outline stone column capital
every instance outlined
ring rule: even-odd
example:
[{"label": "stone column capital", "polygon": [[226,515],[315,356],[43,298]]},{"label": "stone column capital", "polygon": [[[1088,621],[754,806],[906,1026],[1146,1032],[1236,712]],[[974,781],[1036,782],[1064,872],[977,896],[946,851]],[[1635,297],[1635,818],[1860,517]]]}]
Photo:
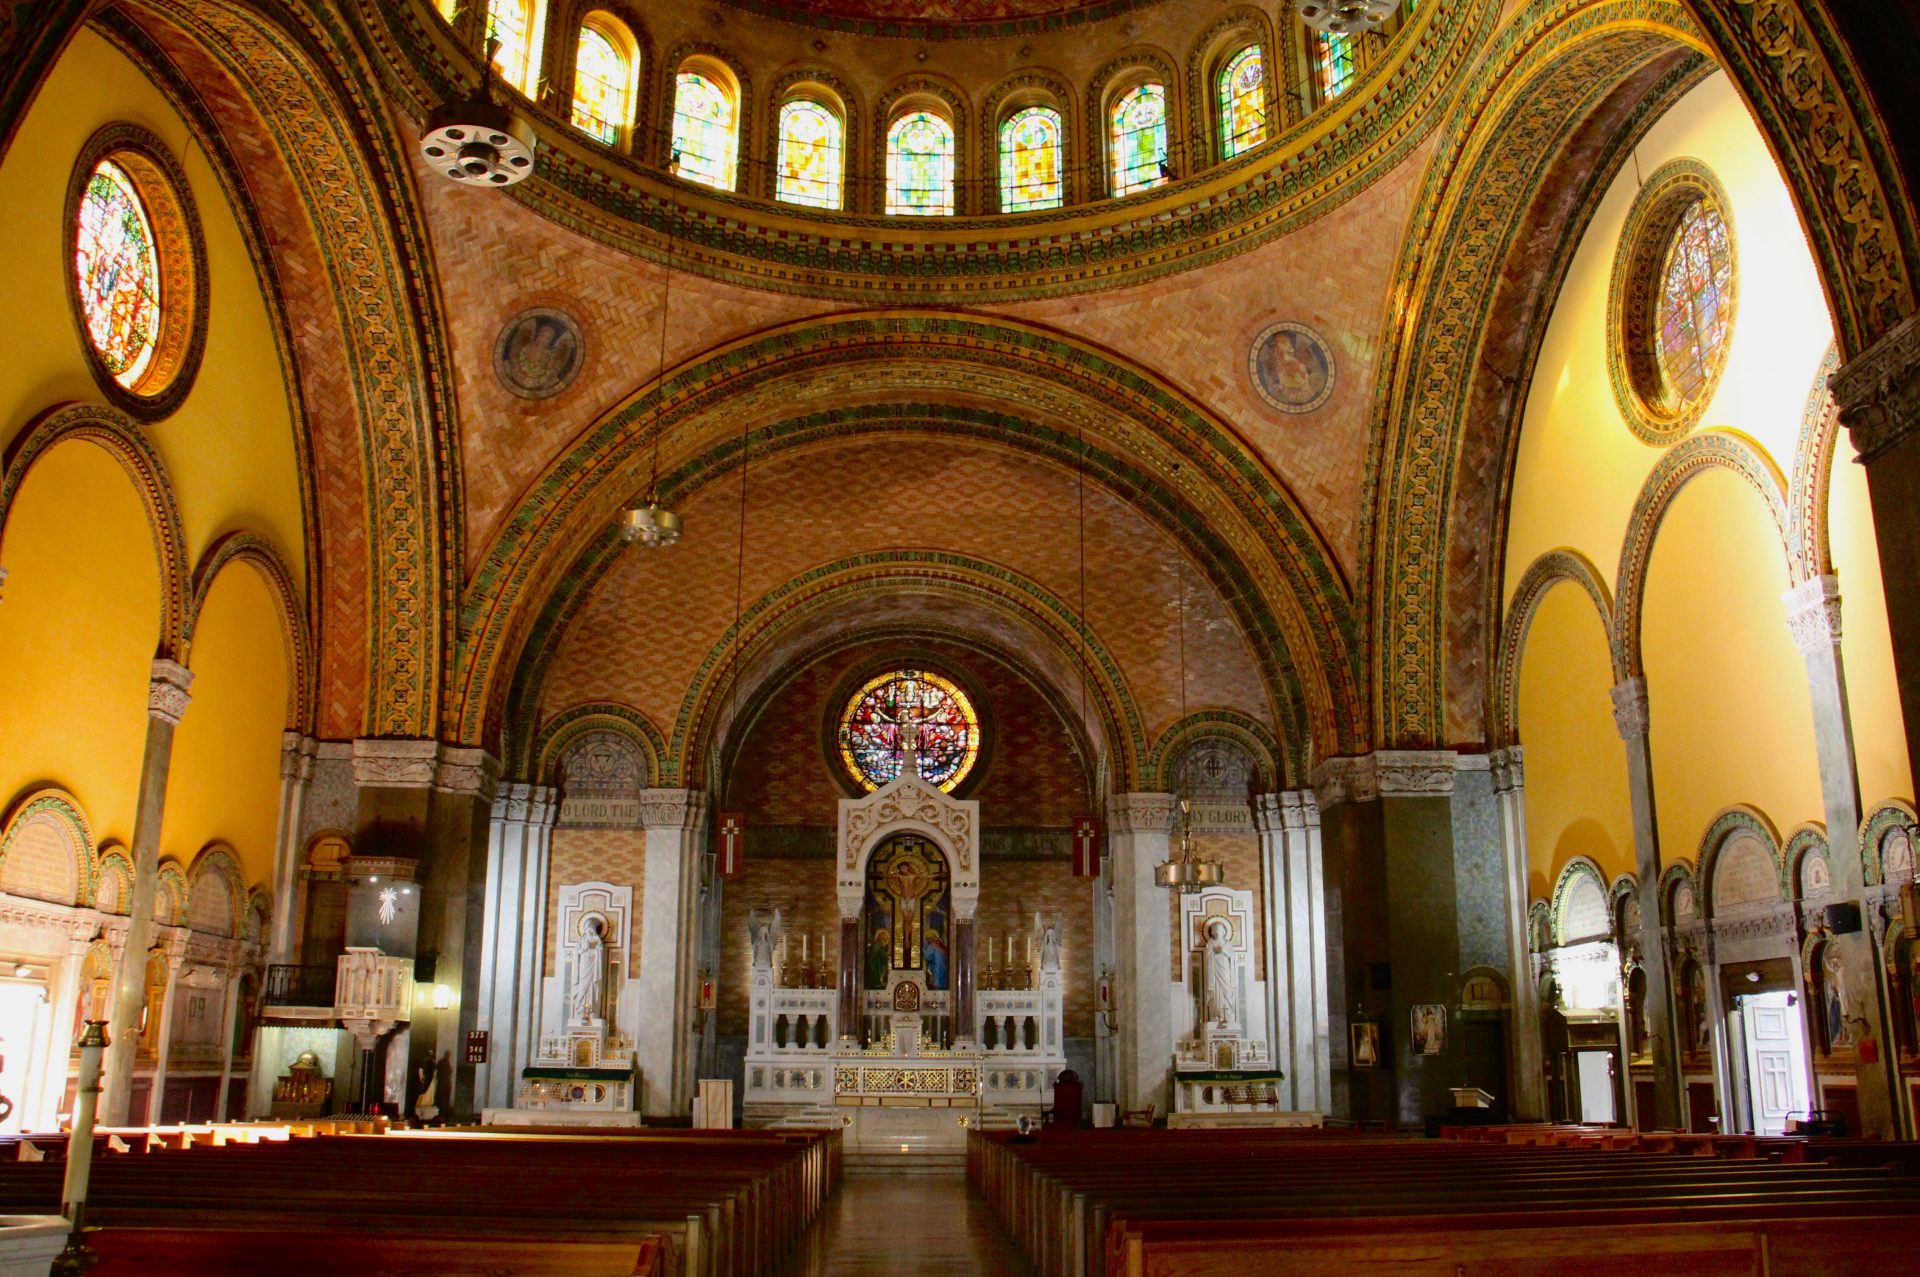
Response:
[{"label": "stone column capital", "polygon": [[164,720],[175,727],[180,723],[191,700],[190,690],[194,676],[192,671],[172,660],[159,658],[152,661],[149,691],[149,712],[152,717]]},{"label": "stone column capital", "polygon": [[1178,803],[1177,796],[1171,793],[1149,792],[1110,794],[1107,805],[1108,828],[1115,835],[1130,835],[1138,833],[1170,833]]},{"label": "stone column capital", "polygon": [[1842,635],[1841,600],[1837,577],[1829,574],[1811,578],[1785,592],[1782,598],[1787,610],[1787,623],[1796,645],[1803,656],[1811,656],[1831,651],[1838,647]]},{"label": "stone column capital", "polygon": [[297,731],[285,731],[283,735],[281,763],[281,778],[304,782],[310,780],[317,750],[317,741]]},{"label": "stone column capital", "polygon": [[707,797],[702,790],[675,788],[648,788],[640,791],[642,826],[648,830],[661,829],[693,830],[703,826],[706,817]]},{"label": "stone column capital", "polygon": [[1914,314],[1894,326],[1871,347],[1828,377],[1828,387],[1861,461],[1869,462],[1920,429],[1920,314]]},{"label": "stone column capital", "polygon": [[410,789],[424,789],[433,786],[440,749],[439,743],[431,739],[396,738],[361,738],[353,741],[353,771],[356,784],[362,787]]},{"label": "stone column capital", "polygon": [[1493,752],[1490,756],[1494,790],[1498,794],[1515,792],[1524,789],[1524,751],[1522,746],[1514,745]]},{"label": "stone column capital", "polygon": [[1451,794],[1460,756],[1450,750],[1381,750],[1369,755],[1325,759],[1313,772],[1313,792],[1318,811],[1343,803],[1361,803],[1389,797],[1439,797]]},{"label": "stone column capital", "polygon": [[482,802],[491,803],[498,781],[501,764],[483,749],[476,747],[446,747],[440,752],[434,771],[432,786],[439,791],[472,797]]},{"label": "stone column capital", "polygon": [[1255,799],[1255,822],[1261,832],[1281,832],[1294,833],[1319,826],[1319,808],[1313,790],[1301,789],[1258,795]]},{"label": "stone column capital", "polygon": [[1637,676],[1622,681],[1610,690],[1616,727],[1622,740],[1631,741],[1645,738],[1649,729],[1649,713],[1647,689],[1644,677]]}]

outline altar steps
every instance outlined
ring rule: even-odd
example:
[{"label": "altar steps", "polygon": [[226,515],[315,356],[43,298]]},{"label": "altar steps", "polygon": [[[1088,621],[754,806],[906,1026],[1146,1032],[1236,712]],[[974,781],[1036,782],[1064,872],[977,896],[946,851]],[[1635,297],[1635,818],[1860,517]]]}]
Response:
[{"label": "altar steps", "polygon": [[966,1154],[964,1148],[957,1151],[918,1149],[903,1153],[896,1150],[856,1149],[849,1145],[843,1149],[843,1165],[848,1173],[896,1175],[964,1175],[966,1168]]}]

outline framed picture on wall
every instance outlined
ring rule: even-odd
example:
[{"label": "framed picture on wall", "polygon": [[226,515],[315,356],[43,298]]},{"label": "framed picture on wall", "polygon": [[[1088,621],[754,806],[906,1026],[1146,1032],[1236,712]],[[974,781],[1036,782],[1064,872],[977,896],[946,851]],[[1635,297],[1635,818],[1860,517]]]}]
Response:
[{"label": "framed picture on wall", "polygon": [[1350,1059],[1353,1068],[1371,1068],[1379,1066],[1379,1044],[1378,1025],[1373,1022],[1355,1022],[1350,1025],[1351,1044]]},{"label": "framed picture on wall", "polygon": [[1423,1004],[1414,1006],[1411,1011],[1411,1046],[1413,1055],[1436,1056],[1444,1053],[1446,1037],[1446,1008],[1441,1004]]}]

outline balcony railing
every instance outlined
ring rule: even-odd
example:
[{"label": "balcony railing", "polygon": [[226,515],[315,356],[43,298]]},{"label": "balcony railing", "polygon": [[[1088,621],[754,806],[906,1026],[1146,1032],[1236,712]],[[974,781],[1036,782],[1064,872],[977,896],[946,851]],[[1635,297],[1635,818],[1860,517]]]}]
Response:
[{"label": "balcony railing", "polygon": [[301,965],[279,964],[269,966],[263,1000],[264,1005],[309,1008],[331,1008],[334,1004],[336,969],[333,963],[321,965]]}]

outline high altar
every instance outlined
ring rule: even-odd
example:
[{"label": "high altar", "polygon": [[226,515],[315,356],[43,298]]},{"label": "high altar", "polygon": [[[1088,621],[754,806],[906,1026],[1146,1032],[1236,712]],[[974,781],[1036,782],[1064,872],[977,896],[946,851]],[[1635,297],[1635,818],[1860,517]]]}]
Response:
[{"label": "high altar", "polygon": [[753,960],[744,1111],[750,1125],[846,1125],[850,1152],[858,1154],[958,1154],[970,1125],[1008,1125],[1051,1107],[1054,1081],[1065,1066],[1058,928],[1044,927],[1022,989],[977,989],[974,918],[980,890],[978,802],[954,799],[920,777],[912,741],[906,741],[898,777],[864,798],[839,801],[835,865],[841,941],[834,988],[791,988],[775,977],[775,919],[750,919]]}]

